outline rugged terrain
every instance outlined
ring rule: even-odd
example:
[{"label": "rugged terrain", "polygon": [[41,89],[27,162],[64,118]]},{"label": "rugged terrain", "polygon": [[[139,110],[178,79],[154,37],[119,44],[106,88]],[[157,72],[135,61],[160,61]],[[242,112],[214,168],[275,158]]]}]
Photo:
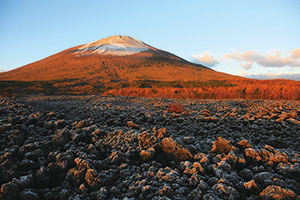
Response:
[{"label": "rugged terrain", "polygon": [[0,199],[149,199],[300,199],[300,122],[300,101],[226,100],[180,100],[157,98],[110,97],[92,96],[29,96],[20,98],[1,98],[0,103]]}]

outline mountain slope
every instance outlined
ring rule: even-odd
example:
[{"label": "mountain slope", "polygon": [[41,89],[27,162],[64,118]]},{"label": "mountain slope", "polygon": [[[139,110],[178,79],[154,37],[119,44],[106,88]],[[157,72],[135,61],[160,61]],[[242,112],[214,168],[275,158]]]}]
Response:
[{"label": "mountain slope", "polygon": [[85,82],[94,83],[99,82],[106,83],[111,82],[143,80],[164,81],[200,81],[212,79],[235,78],[241,78],[227,74],[218,72],[198,64],[191,63],[172,54],[152,47],[132,37],[126,36],[121,36],[117,35],[83,45],[71,48],[41,60],[7,72],[0,73],[0,80],[3,81],[54,81],[75,80],[81,82]]}]

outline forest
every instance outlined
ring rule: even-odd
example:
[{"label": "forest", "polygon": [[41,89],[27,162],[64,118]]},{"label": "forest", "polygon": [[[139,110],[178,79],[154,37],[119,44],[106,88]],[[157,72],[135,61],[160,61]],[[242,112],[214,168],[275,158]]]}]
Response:
[{"label": "forest", "polygon": [[300,82],[291,80],[279,79],[281,80],[267,80],[245,79],[213,79],[215,80],[203,81],[179,81],[163,82],[148,80],[141,80],[129,82],[124,81],[118,82],[102,83],[104,82],[83,82],[75,80],[55,81],[43,82],[39,81],[33,82],[11,81],[0,81],[0,96],[6,96],[36,94],[90,94],[108,96],[106,95],[123,96],[146,97],[181,98],[198,99],[256,99],[279,100],[300,100]]},{"label": "forest", "polygon": [[167,85],[166,83],[162,88],[161,84],[154,85],[150,87],[133,87],[117,88],[105,91],[103,95],[109,95],[107,94],[124,96],[147,97],[154,97],[177,98],[206,99],[261,99],[278,100],[282,99],[289,100],[300,100],[300,81],[284,80],[253,80],[255,79],[239,80],[234,80],[213,80],[206,82],[186,82]]}]

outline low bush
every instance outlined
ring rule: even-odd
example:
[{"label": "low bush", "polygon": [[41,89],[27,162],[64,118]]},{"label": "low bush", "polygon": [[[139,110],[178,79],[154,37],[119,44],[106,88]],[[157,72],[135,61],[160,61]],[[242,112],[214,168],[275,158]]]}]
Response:
[{"label": "low bush", "polygon": [[171,138],[163,138],[160,145],[161,148],[165,153],[172,154],[174,155],[176,159],[183,160],[187,160],[191,158],[192,158],[192,156],[190,152],[186,149],[184,148],[179,144]]},{"label": "low bush", "polygon": [[172,113],[173,112],[177,113],[181,113],[185,111],[184,107],[180,104],[176,103],[174,104],[169,104],[168,107],[168,112]]},{"label": "low bush", "polygon": [[229,144],[231,142],[227,140],[222,138],[223,137],[218,137],[216,141],[212,143],[214,144],[213,145],[211,151],[215,153],[226,153],[230,152],[230,151],[235,149],[235,147],[234,147]]}]

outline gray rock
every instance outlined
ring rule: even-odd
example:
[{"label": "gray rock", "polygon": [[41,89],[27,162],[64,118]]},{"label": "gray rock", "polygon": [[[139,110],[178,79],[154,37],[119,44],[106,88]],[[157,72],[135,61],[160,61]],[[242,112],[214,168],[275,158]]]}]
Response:
[{"label": "gray rock", "polygon": [[202,191],[199,189],[194,189],[194,191],[193,189],[189,195],[187,195],[191,198],[189,199],[198,200],[202,199]]},{"label": "gray rock", "polygon": [[229,174],[228,173],[224,173],[222,177],[223,179],[233,184],[234,185],[235,185],[241,181],[242,181],[242,178],[237,175],[237,174],[233,172]]},{"label": "gray rock", "polygon": [[253,175],[252,171],[250,169],[246,168],[245,168],[239,172],[239,175],[246,181],[248,181],[252,179]]},{"label": "gray rock", "polygon": [[15,179],[7,183],[2,184],[1,188],[0,192],[1,190],[1,193],[8,195],[12,195],[17,192],[18,192],[20,187],[18,181]]},{"label": "gray rock", "polygon": [[261,172],[259,173],[254,175],[253,180],[254,178],[255,182],[262,184],[264,184],[267,182],[265,181],[272,180],[275,176],[276,175],[269,172]]},{"label": "gray rock", "polygon": [[31,189],[26,189],[22,191],[21,194],[22,199],[27,200],[35,200],[39,198],[38,194],[34,191]]},{"label": "gray rock", "polygon": [[205,181],[201,180],[200,179],[199,185],[198,183],[197,189],[199,189],[203,191],[207,190],[209,187],[209,186]]},{"label": "gray rock", "polygon": [[57,133],[54,134],[52,139],[55,144],[59,147],[63,147],[65,144],[66,143],[70,140],[70,133],[68,129],[64,128],[65,129],[61,129],[55,132]]},{"label": "gray rock", "polygon": [[186,196],[188,194],[189,190],[187,187],[182,187],[178,189],[174,192],[177,194],[183,195]]},{"label": "gray rock", "polygon": [[30,175],[21,176],[18,180],[19,185],[23,188],[27,188],[29,185],[33,183],[33,178],[32,174],[28,174]]}]

